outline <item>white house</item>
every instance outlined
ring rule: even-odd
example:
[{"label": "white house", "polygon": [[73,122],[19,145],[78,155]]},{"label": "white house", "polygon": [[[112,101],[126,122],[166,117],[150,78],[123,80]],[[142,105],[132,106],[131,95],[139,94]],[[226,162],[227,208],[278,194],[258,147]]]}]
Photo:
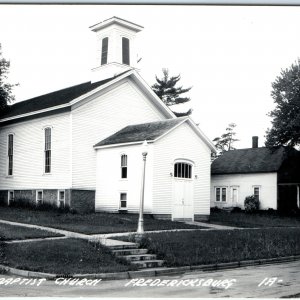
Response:
[{"label": "white house", "polygon": [[69,205],[73,210],[86,211],[137,212],[139,207],[142,157],[142,144],[146,139],[149,143],[146,167],[145,188],[146,192],[145,211],[160,217],[176,219],[198,219],[209,215],[210,199],[210,153],[215,150],[213,145],[190,118],[177,118],[173,113],[156,95],[135,69],[135,57],[134,38],[142,26],[114,17],[90,27],[96,33],[98,45],[97,53],[99,66],[93,69],[92,81],[81,84],[14,104],[0,119],[0,199],[8,204],[12,201],[25,201],[33,203],[48,202],[57,205]]},{"label": "white house", "polygon": [[290,210],[300,208],[299,192],[300,184],[300,175],[299,171],[300,165],[300,154],[298,150],[281,147],[274,149],[269,149],[265,147],[258,147],[258,137],[253,137],[253,146],[252,148],[227,151],[213,162],[211,168],[211,207],[239,207],[244,209],[244,201],[247,196],[255,195],[260,200],[260,209]]}]

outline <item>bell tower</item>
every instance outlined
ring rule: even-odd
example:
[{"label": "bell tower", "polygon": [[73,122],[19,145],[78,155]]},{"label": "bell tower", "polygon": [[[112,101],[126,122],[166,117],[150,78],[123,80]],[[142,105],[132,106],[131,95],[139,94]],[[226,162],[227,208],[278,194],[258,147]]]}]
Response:
[{"label": "bell tower", "polygon": [[96,33],[97,43],[97,63],[96,67],[92,69],[92,82],[103,80],[111,77],[130,69],[136,68],[137,62],[137,55],[135,47],[135,38],[137,33],[141,31],[144,27],[116,17],[111,18],[103,21],[90,27],[91,30]]}]

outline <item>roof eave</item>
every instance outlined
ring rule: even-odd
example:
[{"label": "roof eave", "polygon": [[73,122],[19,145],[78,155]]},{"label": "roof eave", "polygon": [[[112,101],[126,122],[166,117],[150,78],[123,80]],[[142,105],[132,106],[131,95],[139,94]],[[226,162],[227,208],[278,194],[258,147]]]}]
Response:
[{"label": "roof eave", "polygon": [[[131,142],[130,142],[114,144],[105,145],[101,146],[102,145],[98,146],[97,145],[97,144],[93,146],[95,150],[102,149],[112,148],[119,147],[129,146],[134,145],[143,144],[144,142],[144,140],[141,141]],[[147,143],[152,143],[155,141],[151,140],[147,140]]]}]

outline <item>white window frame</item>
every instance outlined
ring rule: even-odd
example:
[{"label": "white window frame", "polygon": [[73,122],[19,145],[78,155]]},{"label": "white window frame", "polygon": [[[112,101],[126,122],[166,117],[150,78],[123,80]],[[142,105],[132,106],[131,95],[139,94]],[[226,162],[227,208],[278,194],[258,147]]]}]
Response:
[{"label": "white window frame", "polygon": [[[214,202],[219,203],[227,203],[228,201],[228,187],[226,186],[216,186],[214,187],[215,189],[215,197]],[[220,189],[220,200],[217,200],[217,189]],[[225,201],[222,200],[222,190],[225,189]]]},{"label": "white window frame", "polygon": [[[120,191],[119,194],[119,210],[122,211],[127,211],[128,209],[128,192],[126,191]],[[121,205],[121,201],[126,201],[126,207],[122,207]],[[121,199],[122,194],[125,194],[126,195],[126,199],[124,200]]]},{"label": "white window frame", "polygon": [[[36,190],[36,204],[39,205],[37,204],[42,204],[44,200],[44,197],[43,190]],[[38,195],[41,191],[42,195],[42,199],[38,199]]]},{"label": "white window frame", "polygon": [[[61,208],[64,208],[66,204],[66,195],[65,190],[61,190],[63,189],[59,190],[58,189],[57,198],[57,205],[60,209],[61,205],[60,207],[60,202],[63,201],[63,207]],[[60,193],[63,192],[64,194],[64,195],[63,199],[60,199]]]},{"label": "white window frame", "polygon": [[[8,205],[10,205],[10,203],[14,201],[14,190],[8,190]],[[10,193],[13,193],[13,197],[11,200]]]},{"label": "white window frame", "polygon": [[[15,137],[14,133],[11,132],[7,134],[7,153],[6,151],[7,155],[7,165],[6,176],[9,177],[13,177],[14,173],[14,146],[15,140],[14,135]],[[9,174],[9,136],[12,136],[13,138],[12,157],[12,174]]]},{"label": "white window frame", "polygon": [[[44,141],[43,145],[44,149],[43,148],[44,153],[43,158],[43,173],[46,175],[50,175],[52,172],[52,144],[53,130],[52,126],[45,126],[43,129],[43,134],[44,136],[43,141]],[[50,151],[50,172],[46,172],[46,152],[49,151]],[[46,149],[46,130],[49,129],[50,129],[50,149]]]},{"label": "white window frame", "polygon": [[[120,178],[122,180],[128,180],[128,155],[126,153],[122,153],[120,154],[121,162],[120,167],[121,171]],[[126,156],[126,165],[123,166],[122,163],[122,157],[125,156]],[[122,177],[123,169],[124,168],[126,168],[126,177]]]},{"label": "white window frame", "polygon": [[259,185],[254,185],[252,186],[253,190],[253,194],[255,197],[255,189],[258,188],[258,199],[260,202],[261,198],[261,186]]}]

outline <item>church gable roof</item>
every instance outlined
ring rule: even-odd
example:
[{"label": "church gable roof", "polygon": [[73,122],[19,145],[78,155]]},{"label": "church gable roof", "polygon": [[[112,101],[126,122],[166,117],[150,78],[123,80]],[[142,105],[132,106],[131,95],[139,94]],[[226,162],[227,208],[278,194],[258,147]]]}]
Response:
[{"label": "church gable roof", "polygon": [[69,103],[73,100],[113,80],[125,73],[121,73],[114,77],[110,78],[100,81],[92,83],[91,82],[87,82],[69,87],[61,90],[56,91],[46,94],[13,104],[9,108],[0,118],[3,119],[14,117],[28,113],[36,112],[42,110]]},{"label": "church gable roof", "polygon": [[168,119],[168,120],[152,122],[127,126],[119,131],[96,144],[94,147],[99,147],[115,145],[120,144],[125,144],[142,142],[146,140],[149,141],[154,141],[178,125],[186,120],[186,118],[177,118],[175,119]]},{"label": "church gable roof", "polygon": [[276,172],[279,170],[283,163],[289,155],[289,149],[284,147],[280,147],[276,149],[271,149],[264,147],[258,148],[241,149],[228,151],[214,161],[211,166],[211,171],[212,175],[231,174],[259,173],[270,172]]}]

